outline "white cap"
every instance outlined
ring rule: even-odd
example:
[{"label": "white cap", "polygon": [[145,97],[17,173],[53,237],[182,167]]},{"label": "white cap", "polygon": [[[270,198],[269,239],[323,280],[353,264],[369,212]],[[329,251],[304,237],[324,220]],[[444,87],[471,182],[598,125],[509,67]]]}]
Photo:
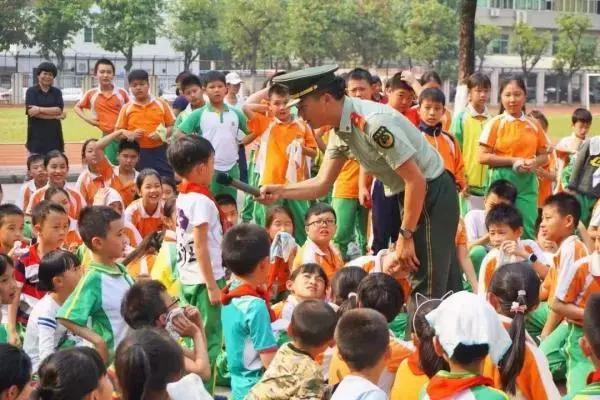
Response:
[{"label": "white cap", "polygon": [[231,72],[226,75],[226,83],[236,85],[242,83],[242,80],[237,72]]},{"label": "white cap", "polygon": [[510,337],[504,328],[496,312],[489,303],[479,296],[465,291],[461,291],[450,296],[442,301],[438,307],[427,314],[426,318],[430,326],[434,328],[437,337],[445,352],[451,357],[459,344],[470,345],[487,344],[489,348],[489,355],[496,366],[512,343]]}]

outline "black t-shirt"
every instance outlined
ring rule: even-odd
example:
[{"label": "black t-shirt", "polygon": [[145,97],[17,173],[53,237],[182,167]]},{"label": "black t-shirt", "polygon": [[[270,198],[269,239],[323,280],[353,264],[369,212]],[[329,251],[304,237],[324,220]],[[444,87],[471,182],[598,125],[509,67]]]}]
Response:
[{"label": "black t-shirt", "polygon": [[[30,153],[45,154],[52,150],[57,150],[64,151],[64,144],[62,130],[61,120],[57,119],[42,119],[28,116],[28,126],[26,147]],[[52,86],[45,92],[37,85],[28,88],[26,92],[26,112],[31,106],[46,107],[57,107],[64,108],[64,104],[61,90]]]}]

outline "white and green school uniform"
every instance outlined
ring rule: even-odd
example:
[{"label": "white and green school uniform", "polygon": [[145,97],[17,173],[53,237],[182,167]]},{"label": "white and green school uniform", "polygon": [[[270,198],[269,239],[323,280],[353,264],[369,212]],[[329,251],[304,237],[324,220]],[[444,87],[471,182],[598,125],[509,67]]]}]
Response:
[{"label": "white and green school uniform", "polygon": [[[233,179],[239,179],[238,150],[238,132],[248,133],[245,115],[238,109],[224,104],[222,113],[209,103],[204,106],[191,112],[181,123],[178,127],[183,133],[188,134],[195,133],[209,140],[214,148],[215,152],[215,170],[229,174]],[[224,186],[216,183],[216,173],[210,188],[212,193],[216,196],[220,194],[227,193],[237,199],[237,190],[229,186]]]},{"label": "white and green school uniform", "polygon": [[73,292],[58,311],[56,318],[69,321],[80,326],[88,326],[103,339],[107,346],[110,360],[112,360],[117,346],[126,336],[128,327],[121,314],[121,301],[134,282],[123,265],[119,264],[109,266],[94,262],[88,265],[86,272]]}]

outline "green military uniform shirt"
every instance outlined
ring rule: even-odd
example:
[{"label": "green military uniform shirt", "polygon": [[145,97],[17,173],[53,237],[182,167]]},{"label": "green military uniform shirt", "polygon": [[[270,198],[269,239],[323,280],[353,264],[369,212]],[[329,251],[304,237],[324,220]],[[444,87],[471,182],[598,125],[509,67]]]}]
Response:
[{"label": "green military uniform shirt", "polygon": [[426,140],[421,132],[409,121],[399,113],[388,106],[378,103],[345,96],[342,114],[339,127],[329,139],[326,153],[329,158],[348,158],[355,159],[368,171],[376,176],[385,186],[386,195],[392,195],[404,191],[405,183],[396,173],[396,169],[412,158],[418,166],[426,180],[430,181],[440,176],[444,170],[444,164],[438,153]]}]

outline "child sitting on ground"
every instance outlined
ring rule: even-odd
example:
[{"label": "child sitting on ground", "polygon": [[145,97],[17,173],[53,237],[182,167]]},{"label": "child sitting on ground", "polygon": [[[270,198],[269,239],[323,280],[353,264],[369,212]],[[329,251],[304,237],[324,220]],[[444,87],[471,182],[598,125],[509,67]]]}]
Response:
[{"label": "child sitting on ground", "polygon": [[488,294],[488,300],[498,313],[501,321],[511,337],[512,345],[499,363],[498,367],[494,366],[490,358],[485,359],[484,375],[494,379],[495,387],[500,388],[510,395],[518,398],[546,400],[558,399],[560,395],[557,388],[552,379],[547,360],[534,341],[526,332],[526,322],[528,314],[536,309],[539,303],[539,295],[540,279],[531,266],[522,262],[501,266],[493,275]]},{"label": "child sitting on ground", "polygon": [[340,319],[335,331],[335,339],[341,359],[349,366],[349,372],[335,389],[331,400],[342,400],[361,399],[384,400],[388,398],[386,393],[377,386],[380,377],[390,355],[389,345],[390,339],[385,318],[383,315],[374,310],[366,309],[358,309],[346,312]]},{"label": "child sitting on ground", "polygon": [[321,300],[304,300],[294,309],[289,328],[293,341],[285,344],[279,349],[269,367],[261,379],[252,389],[246,398],[248,400],[282,400],[321,399],[325,390],[325,386],[320,364],[315,359],[333,344],[333,336],[337,320],[335,312],[328,304]]},{"label": "child sitting on ground", "polygon": [[176,199],[170,199],[165,202],[163,213],[163,226],[165,227],[164,236],[159,250],[154,261],[151,273],[151,278],[157,280],[165,285],[168,293],[174,296],[178,295],[180,290],[177,267],[176,226],[176,221],[177,217],[176,208]]},{"label": "child sitting on ground", "polygon": [[325,273],[318,264],[311,263],[304,264],[296,268],[292,273],[287,283],[287,289],[290,293],[287,298],[283,301],[274,305],[273,310],[277,318],[289,321],[291,320],[295,307],[302,302],[309,299],[324,300],[329,281]]},{"label": "child sitting on ground", "polygon": [[305,215],[305,226],[308,237],[304,245],[299,249],[294,261],[294,269],[300,265],[310,263],[317,263],[322,267],[329,279],[333,276],[335,272],[343,266],[343,261],[338,251],[332,243],[336,230],[336,214],[332,207],[324,203],[316,203],[308,209]]},{"label": "child sitting on ground", "polygon": [[37,371],[39,364],[46,358],[60,348],[73,346],[75,342],[67,333],[67,329],[56,321],[56,315],[60,307],[74,290],[81,277],[81,271],[78,259],[71,253],[64,250],[56,250],[44,255],[39,267],[39,275],[38,288],[48,293],[33,307],[25,334],[23,346],[32,361],[33,369]]},{"label": "child sitting on ground", "polygon": [[294,230],[294,224],[292,214],[287,207],[280,205],[275,205],[267,208],[266,221],[266,227],[271,241],[270,264],[270,270],[268,280],[268,287],[272,297],[273,301],[278,301],[288,295],[287,282],[290,277],[291,265],[297,252],[297,245],[293,236]]},{"label": "child sitting on ground", "polygon": [[448,365],[442,357],[436,354],[433,345],[433,340],[435,336],[435,331],[428,323],[425,317],[427,314],[438,307],[443,299],[428,299],[419,294],[416,297],[417,304],[413,319],[411,322],[412,341],[416,349],[409,357],[401,362],[396,374],[393,387],[391,391],[390,398],[396,400],[418,400],[419,394],[423,386],[428,383],[429,379],[442,369],[448,370]]},{"label": "child sitting on ground", "polygon": [[465,291],[454,294],[445,299],[437,308],[425,315],[429,325],[435,330],[434,345],[435,352],[446,361],[449,366],[449,370],[439,370],[422,389],[420,396],[422,400],[460,399],[458,398],[508,400],[504,393],[492,387],[494,381],[482,375],[485,358],[489,355],[494,363],[498,363],[502,358],[511,345],[511,340],[506,330],[502,326],[494,309],[481,297]]},{"label": "child sitting on ground", "polygon": [[253,224],[244,224],[234,227],[225,234],[222,245],[224,265],[233,273],[233,281],[222,290],[221,300],[223,307],[221,315],[228,365],[231,375],[231,384],[233,400],[243,400],[251,389],[262,377],[264,369],[269,367],[277,349],[277,343],[271,328],[271,322],[275,321],[275,316],[269,305],[270,295],[263,289],[267,280],[269,269],[269,238],[265,229]]}]

